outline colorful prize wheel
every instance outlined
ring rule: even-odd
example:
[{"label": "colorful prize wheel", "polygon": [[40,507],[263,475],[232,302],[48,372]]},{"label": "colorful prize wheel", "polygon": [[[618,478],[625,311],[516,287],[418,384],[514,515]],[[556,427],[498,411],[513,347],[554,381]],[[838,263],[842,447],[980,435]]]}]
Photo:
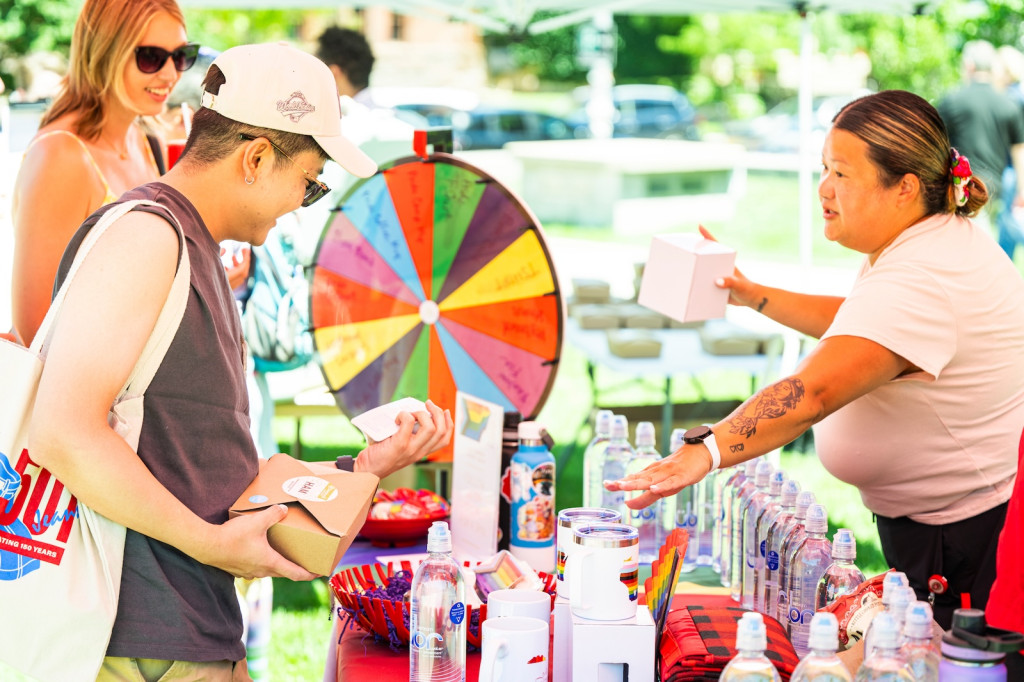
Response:
[{"label": "colorful prize wheel", "polygon": [[[452,156],[441,153],[397,160],[351,188],[325,227],[316,253],[311,288],[311,321],[322,373],[342,412],[350,417],[404,396],[431,400],[455,414],[456,389],[532,418],[539,412],[553,384],[560,353],[563,321],[562,300],[552,261],[535,217],[509,190],[479,169]],[[438,459],[450,459],[450,450],[436,454]]]}]

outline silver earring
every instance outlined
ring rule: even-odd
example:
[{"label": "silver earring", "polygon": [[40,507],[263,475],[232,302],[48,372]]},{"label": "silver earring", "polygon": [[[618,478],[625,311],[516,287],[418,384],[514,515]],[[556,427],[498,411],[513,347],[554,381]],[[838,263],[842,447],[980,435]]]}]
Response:
[{"label": "silver earring", "polygon": [[247,185],[251,185],[254,183],[255,179],[254,177],[246,177],[244,180]]}]

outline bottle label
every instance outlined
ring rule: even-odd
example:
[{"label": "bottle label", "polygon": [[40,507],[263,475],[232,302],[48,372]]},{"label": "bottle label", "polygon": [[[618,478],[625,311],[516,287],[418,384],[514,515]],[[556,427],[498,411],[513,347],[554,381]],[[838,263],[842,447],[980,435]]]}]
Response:
[{"label": "bottle label", "polygon": [[453,624],[458,625],[462,623],[465,617],[465,605],[461,602],[456,602],[451,608],[449,613],[450,619]]},{"label": "bottle label", "polygon": [[779,566],[779,554],[774,551],[769,551],[767,558],[767,566],[769,570],[774,571],[778,570]]},{"label": "bottle label", "polygon": [[556,513],[554,506],[555,467],[552,455],[545,450],[540,452],[518,452],[512,461],[510,467],[512,504],[511,509],[511,544],[523,547],[549,547],[554,546]]}]

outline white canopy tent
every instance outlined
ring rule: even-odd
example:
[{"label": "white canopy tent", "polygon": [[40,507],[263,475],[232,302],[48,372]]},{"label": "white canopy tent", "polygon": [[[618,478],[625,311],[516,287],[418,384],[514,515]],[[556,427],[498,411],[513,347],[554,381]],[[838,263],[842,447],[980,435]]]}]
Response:
[{"label": "white canopy tent", "polygon": [[[395,11],[415,15],[433,15],[471,23],[491,32],[519,34],[536,34],[596,20],[607,21],[610,14],[682,15],[704,13],[749,12],[790,12],[798,14],[802,19],[800,52],[801,74],[798,92],[800,130],[799,191],[799,235],[801,263],[810,266],[813,198],[812,166],[820,150],[811,148],[812,106],[812,61],[814,49],[810,19],[813,14],[822,12],[920,15],[933,9],[940,0],[381,0],[364,2],[357,0],[178,0],[183,7],[255,9],[280,8],[337,8],[339,4],[358,7],[385,6]],[[556,14],[535,20],[538,13]]]}]

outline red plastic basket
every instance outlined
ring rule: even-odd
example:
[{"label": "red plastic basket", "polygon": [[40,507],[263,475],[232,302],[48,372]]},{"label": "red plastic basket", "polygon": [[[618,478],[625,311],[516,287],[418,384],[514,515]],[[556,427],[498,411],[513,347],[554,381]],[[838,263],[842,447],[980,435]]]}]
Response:
[{"label": "red plastic basket", "polygon": [[[408,646],[409,639],[408,620],[409,604],[406,600],[396,601],[368,596],[364,592],[388,586],[393,576],[399,571],[408,571],[412,575],[414,567],[410,561],[402,561],[399,565],[374,563],[344,569],[331,577],[329,583],[333,593],[338,602],[338,617],[347,616],[361,628],[397,648]],[[469,625],[467,632],[467,644],[476,648],[480,647],[480,625],[486,618],[486,604],[476,608],[467,604],[466,618]],[[554,598],[556,590],[556,576],[542,572],[537,572],[543,583],[543,590]]]}]

